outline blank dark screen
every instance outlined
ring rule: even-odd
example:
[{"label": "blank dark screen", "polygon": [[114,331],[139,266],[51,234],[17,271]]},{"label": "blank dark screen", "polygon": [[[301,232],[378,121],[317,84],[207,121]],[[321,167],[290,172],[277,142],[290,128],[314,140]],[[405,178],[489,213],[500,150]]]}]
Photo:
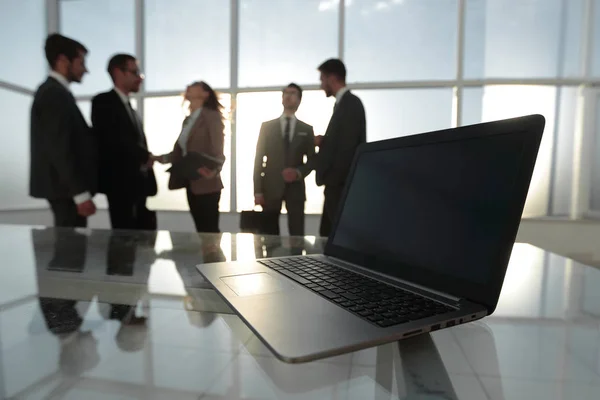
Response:
[{"label": "blank dark screen", "polygon": [[[519,172],[524,146],[523,137],[518,133],[507,134],[393,149],[365,152],[359,158],[332,242],[336,246],[366,255],[398,268],[419,268],[460,279],[483,283],[490,279],[492,265],[497,264],[499,250],[506,246],[505,227],[512,207],[522,199],[515,199],[514,188]],[[386,273],[394,275],[394,267]]]}]

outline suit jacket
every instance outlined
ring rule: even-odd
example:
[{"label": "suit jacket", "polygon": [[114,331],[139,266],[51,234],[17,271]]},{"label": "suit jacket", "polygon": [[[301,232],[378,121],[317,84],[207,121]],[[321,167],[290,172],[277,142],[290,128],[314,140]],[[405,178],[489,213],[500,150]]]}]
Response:
[{"label": "suit jacket", "polygon": [[[224,160],[224,127],[223,118],[221,112],[211,109],[203,108],[198,118],[194,123],[189,133],[187,141],[187,152],[194,152],[203,153],[210,156]],[[189,186],[193,194],[205,194],[214,193],[220,191],[223,187],[219,171],[215,177],[211,178],[201,178],[190,181],[183,179],[171,174],[168,185],[169,189],[179,189]],[[173,150],[170,154],[170,162],[176,162],[183,157],[183,151],[176,140]],[[189,117],[184,120],[183,125],[185,125]]]},{"label": "suit jacket", "polygon": [[53,200],[71,198],[78,194],[88,191],[93,195],[96,191],[97,181],[97,159],[95,139],[87,123],[81,113],[72,94],[56,79],[49,77],[36,91],[31,109],[30,132],[30,183],[29,192],[32,197]]},{"label": "suit jacket", "polygon": [[99,149],[99,191],[108,195],[117,194],[122,197],[137,198],[155,195],[158,190],[153,169],[141,170],[142,165],[148,161],[149,154],[145,135],[141,128],[141,121],[138,129],[130,113],[115,90],[96,95],[92,101],[92,122]]},{"label": "suit jacket", "polygon": [[[313,166],[305,164],[304,159],[305,154],[308,159],[315,154],[314,137],[313,127],[300,120],[296,121],[295,131],[289,148],[289,152],[286,165],[286,157],[284,149],[284,142],[280,119],[279,118],[262,123],[257,143],[254,167],[254,193],[262,193],[267,203],[280,201],[283,197],[286,185],[281,172],[288,167],[298,168],[303,178],[293,183],[301,186],[301,191],[293,191],[298,194],[303,202],[306,198],[304,178],[313,170]],[[267,159],[266,163],[263,167],[263,160],[266,155]]]},{"label": "suit jacket", "polygon": [[357,148],[360,144],[366,142],[366,120],[364,108],[360,99],[348,90],[342,97],[336,106],[329,123],[317,156],[313,157],[309,162],[315,168],[317,185],[331,187],[343,188],[349,173],[353,158]]}]

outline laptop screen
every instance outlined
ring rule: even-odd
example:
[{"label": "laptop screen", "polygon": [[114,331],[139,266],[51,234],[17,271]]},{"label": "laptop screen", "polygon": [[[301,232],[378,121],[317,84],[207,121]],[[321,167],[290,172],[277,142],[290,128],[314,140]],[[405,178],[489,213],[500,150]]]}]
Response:
[{"label": "laptop screen", "polygon": [[507,249],[506,222],[510,219],[519,196],[517,189],[525,146],[525,141],[521,132],[495,135],[362,152],[355,162],[355,169],[333,237],[329,239],[332,245],[360,254],[368,267],[393,276],[410,279],[412,271],[435,272],[438,279],[443,276],[477,284],[486,283],[497,274],[493,267],[498,265],[498,256]]}]

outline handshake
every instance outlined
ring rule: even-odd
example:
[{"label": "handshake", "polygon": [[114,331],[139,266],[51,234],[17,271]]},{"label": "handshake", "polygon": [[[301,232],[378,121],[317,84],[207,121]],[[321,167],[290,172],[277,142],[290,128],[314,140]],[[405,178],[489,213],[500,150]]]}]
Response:
[{"label": "handshake", "polygon": [[157,162],[161,164],[166,164],[170,162],[169,159],[170,159],[169,154],[159,155],[154,155],[150,153],[148,157],[148,160],[145,165],[149,168],[153,167],[154,162]]},{"label": "handshake", "polygon": [[[97,210],[94,202],[91,198],[86,200],[76,205],[78,215],[85,217],[89,217],[95,214]],[[158,162],[162,164],[170,163],[170,154],[161,155],[157,156],[149,153],[148,160],[141,166],[147,168],[152,168],[154,162]],[[213,171],[202,171],[201,174],[206,175],[210,177]]]}]

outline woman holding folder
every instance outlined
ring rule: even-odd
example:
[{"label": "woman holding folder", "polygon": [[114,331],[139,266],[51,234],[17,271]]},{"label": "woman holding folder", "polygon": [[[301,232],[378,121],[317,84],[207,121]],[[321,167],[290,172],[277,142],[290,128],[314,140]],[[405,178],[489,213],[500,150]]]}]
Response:
[{"label": "woman holding folder", "polygon": [[219,232],[219,203],[223,186],[220,175],[220,171],[224,161],[224,127],[222,111],[223,107],[220,103],[214,90],[203,81],[191,83],[186,89],[185,98],[189,103],[190,114],[183,122],[182,130],[171,153],[159,157],[159,162],[172,164],[171,173],[168,186],[170,190],[186,188],[189,207],[196,227],[197,232]]}]

